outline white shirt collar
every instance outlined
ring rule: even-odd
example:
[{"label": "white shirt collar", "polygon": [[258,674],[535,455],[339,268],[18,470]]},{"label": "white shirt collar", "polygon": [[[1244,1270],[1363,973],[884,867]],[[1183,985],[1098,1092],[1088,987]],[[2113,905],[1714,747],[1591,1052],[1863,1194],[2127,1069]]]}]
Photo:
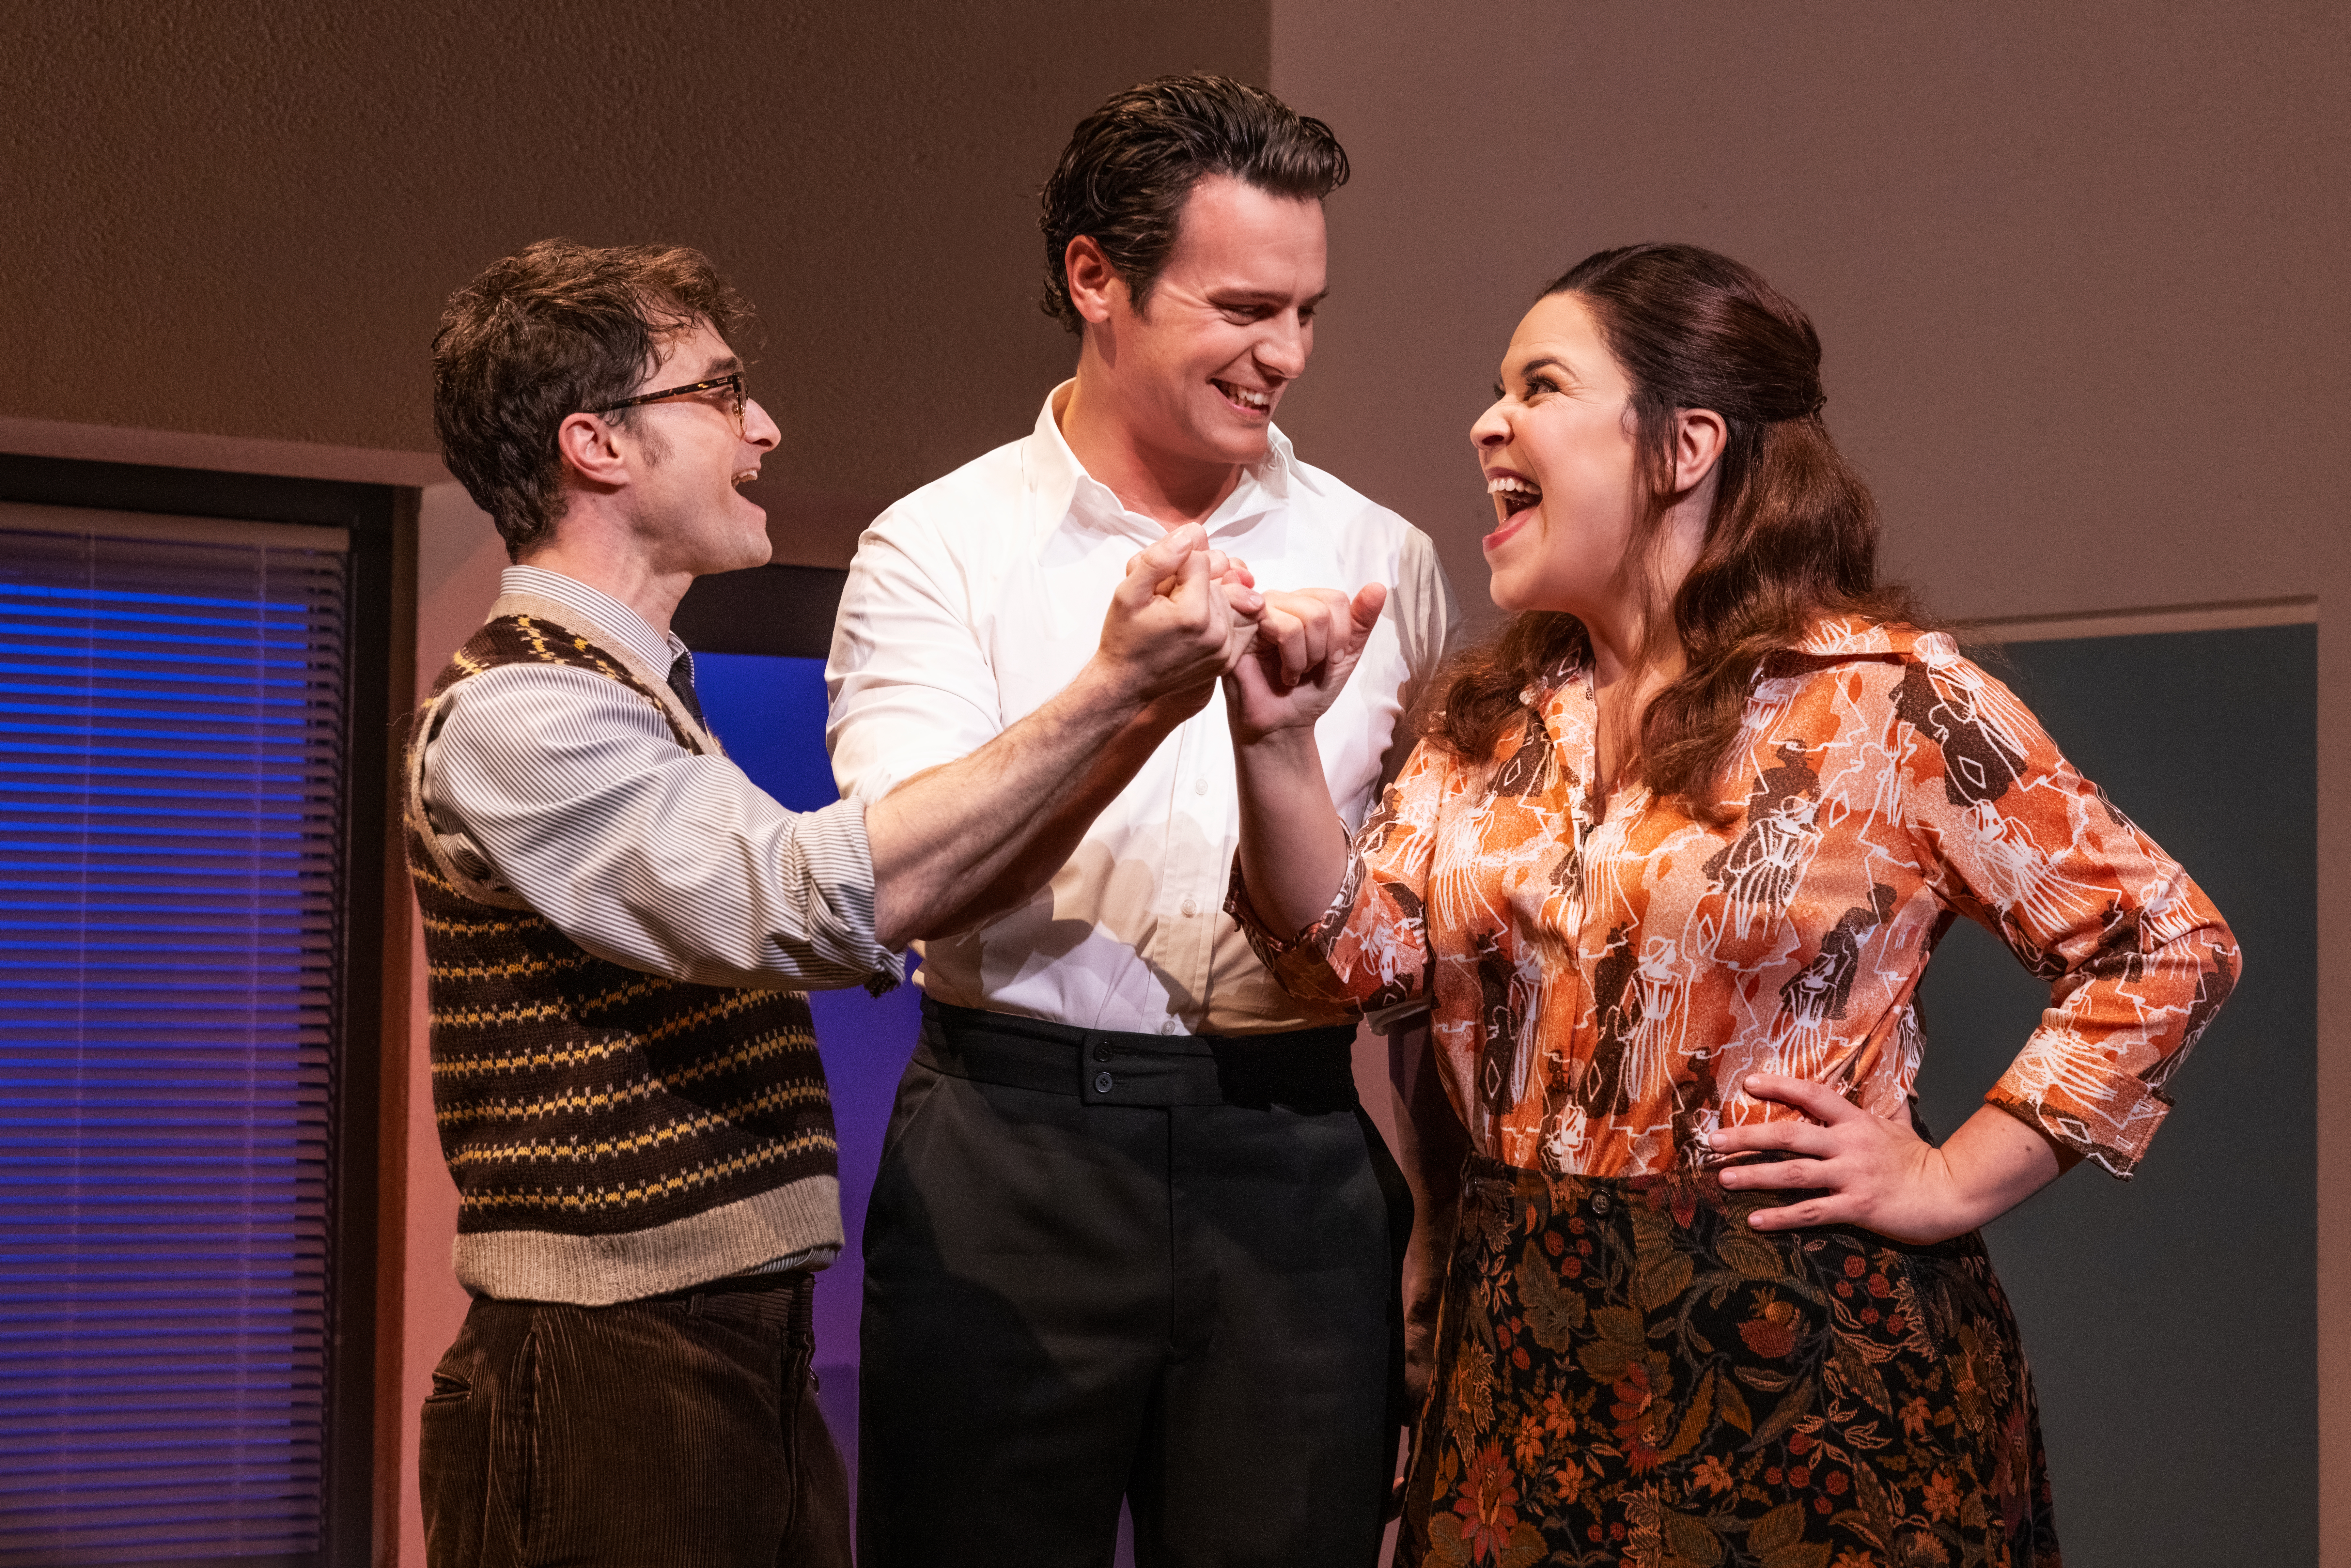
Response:
[{"label": "white shirt collar", "polygon": [[[1032,491],[1040,504],[1040,518],[1049,527],[1065,515],[1099,528],[1133,533],[1149,541],[1164,533],[1164,526],[1126,508],[1113,491],[1089,474],[1069,446],[1058,423],[1076,385],[1072,379],[1061,383],[1047,396],[1033,431],[1028,458]],[[1292,458],[1291,444],[1279,427],[1269,426],[1269,449],[1264,458],[1245,469],[1234,489],[1205,522],[1210,536],[1283,507],[1290,498]]]},{"label": "white shirt collar", "polygon": [[644,666],[654,671],[668,671],[676,658],[688,652],[676,635],[657,631],[628,604],[578,580],[549,569],[524,565],[509,565],[502,570],[501,592],[528,593],[554,601],[580,613],[588,623],[575,630],[598,632],[619,643]]}]

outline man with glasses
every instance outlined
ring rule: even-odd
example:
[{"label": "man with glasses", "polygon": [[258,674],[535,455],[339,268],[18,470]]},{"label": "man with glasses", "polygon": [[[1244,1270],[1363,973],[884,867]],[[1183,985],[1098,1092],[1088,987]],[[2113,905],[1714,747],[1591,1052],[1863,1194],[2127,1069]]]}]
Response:
[{"label": "man with glasses", "polygon": [[451,300],[434,344],[434,418],[447,462],[508,544],[501,595],[414,718],[403,816],[428,958],[435,1119],[461,1201],[454,1264],[475,1301],[423,1406],[420,1475],[432,1564],[849,1563],[848,1504],[841,1463],[810,1393],[812,1279],[841,1246],[832,1120],[803,988],[895,985],[901,948],[993,883],[1077,786],[1098,750],[1158,701],[1198,702],[1249,641],[1260,601],[1192,528],[1143,549],[1109,593],[1094,655],[1074,686],[984,747],[880,802],[787,811],[729,763],[705,722],[671,614],[696,575],[760,565],[770,553],[763,510],[740,493],[779,438],[731,343],[748,309],[695,251],[543,242],[496,264]]}]

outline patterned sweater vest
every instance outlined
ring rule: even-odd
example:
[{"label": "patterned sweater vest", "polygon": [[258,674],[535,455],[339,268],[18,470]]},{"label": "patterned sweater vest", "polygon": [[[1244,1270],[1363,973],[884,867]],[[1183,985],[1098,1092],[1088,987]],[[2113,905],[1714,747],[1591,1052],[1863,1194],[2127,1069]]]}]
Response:
[{"label": "patterned sweater vest", "polygon": [[807,999],[800,992],[695,985],[622,967],[590,954],[508,892],[469,878],[438,846],[421,808],[422,754],[445,693],[461,679],[503,664],[538,661],[592,671],[620,684],[662,712],[680,747],[699,754],[717,749],[710,737],[621,659],[540,615],[502,614],[486,623],[439,677],[413,730],[405,800],[406,852],[425,936],[434,1102],[443,1150],[461,1196],[455,1260],[459,1280],[478,1295],[604,1304],[677,1289],[841,1244],[834,1124]]}]

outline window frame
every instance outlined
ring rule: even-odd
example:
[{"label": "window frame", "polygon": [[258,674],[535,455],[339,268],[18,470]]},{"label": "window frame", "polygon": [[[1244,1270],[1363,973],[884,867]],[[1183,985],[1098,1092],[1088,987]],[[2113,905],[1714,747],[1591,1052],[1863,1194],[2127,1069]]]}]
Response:
[{"label": "window frame", "polygon": [[383,1560],[379,1546],[397,1530],[400,1357],[410,942],[394,778],[399,734],[413,706],[415,534],[419,491],[383,485],[0,453],[0,502],[340,528],[348,531],[349,582],[341,906],[329,1246],[326,1395],[319,1549],[305,1556],[240,1560],[252,1564],[330,1564]]}]

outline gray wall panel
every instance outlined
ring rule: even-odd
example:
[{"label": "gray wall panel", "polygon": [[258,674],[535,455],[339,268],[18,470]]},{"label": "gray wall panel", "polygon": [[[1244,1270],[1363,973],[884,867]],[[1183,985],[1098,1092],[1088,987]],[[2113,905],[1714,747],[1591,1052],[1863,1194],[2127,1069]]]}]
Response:
[{"label": "gray wall panel", "polygon": [[[2070,1568],[2314,1563],[2317,1552],[2315,1322],[2315,627],[2292,627],[2022,644],[1994,664],[2087,776],[2191,872],[2237,931],[2247,959],[2241,987],[2171,1085],[2178,1104],[2130,1184],[2080,1168],[1986,1230],[1994,1262],[2015,1303],[2040,1395],[2060,1530]],[[1988,933],[1963,922],[1948,936],[1922,989],[1930,1044],[1921,1084],[1921,1112],[1938,1135],[1964,1120],[2033,1026],[2047,994]]]}]

